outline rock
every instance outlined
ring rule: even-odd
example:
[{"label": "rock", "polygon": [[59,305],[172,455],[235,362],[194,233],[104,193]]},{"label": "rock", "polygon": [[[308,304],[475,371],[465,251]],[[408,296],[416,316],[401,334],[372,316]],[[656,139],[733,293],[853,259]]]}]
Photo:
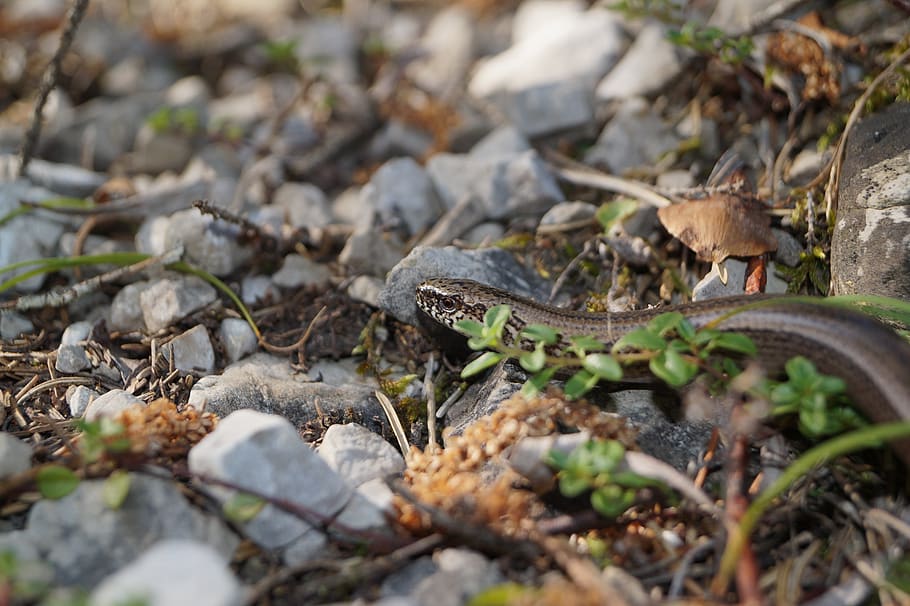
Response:
[{"label": "rock", "polygon": [[375,209],[383,225],[402,229],[407,236],[419,233],[431,225],[442,214],[442,208],[427,172],[411,158],[397,158],[388,161],[373,175],[370,181],[361,191],[361,197],[365,199],[363,203]]},{"label": "rock", "polygon": [[114,165],[116,171],[131,174],[142,174],[157,175],[167,171],[176,172],[182,172],[193,156],[194,150],[192,139],[189,134],[169,132],[154,132],[146,126],[148,134],[142,136],[145,131],[141,129],[135,150],[119,158]]},{"label": "rock", "polygon": [[496,584],[503,583],[505,579],[497,567],[493,566],[490,560],[478,552],[463,548],[448,548],[435,553],[432,558],[420,558],[387,578],[382,587],[382,595],[387,598],[396,595],[406,596],[419,604],[435,604],[439,606],[458,606],[470,602],[472,596]]},{"label": "rock", "polygon": [[114,297],[108,315],[108,326],[111,331],[122,332],[130,332],[144,330],[145,322],[140,304],[140,295],[152,284],[146,280],[129,284],[121,288]]},{"label": "rock", "polygon": [[427,155],[431,152],[433,145],[432,136],[426,131],[398,120],[390,119],[371,140],[368,153],[371,158],[384,159],[403,156],[419,158]]},{"label": "rock", "polygon": [[[357,528],[374,527],[383,519],[369,514],[370,504],[362,499],[352,499],[352,489],[301,439],[293,425],[282,417],[248,410],[239,410],[224,418],[217,427],[189,452],[189,466],[193,473],[220,479],[274,498],[284,499],[317,516],[308,523],[301,516],[293,515],[268,504],[252,519],[243,523],[245,534],[265,549],[285,549],[302,540],[306,548],[302,550],[297,545],[288,559],[298,561],[314,555],[325,540],[319,525],[350,507],[358,507],[359,515],[343,522]],[[215,485],[209,488],[222,503],[233,497],[235,491]]]},{"label": "rock", "polygon": [[[721,281],[717,266],[713,265],[711,269],[696,285],[693,289],[693,300],[697,301],[721,297],[735,296],[744,293],[747,266],[746,262],[735,259],[729,258],[724,261],[728,277],[726,285]],[[767,268],[767,281],[765,292],[772,294],[787,293],[787,283],[777,276],[774,262],[769,262]]]},{"label": "rock", "polygon": [[363,302],[374,307],[378,307],[380,293],[385,283],[382,279],[371,276],[365,276],[361,275],[354,278],[349,285],[346,292],[352,299]]},{"label": "rock", "polygon": [[105,577],[133,561],[152,545],[163,539],[192,539],[210,545],[227,561],[240,541],[217,516],[207,515],[189,504],[173,482],[141,474],[129,474],[129,494],[119,508],[111,508],[106,502],[105,480],[83,480],[74,492],[59,500],[41,500],[30,509],[25,534],[44,561],[54,567],[57,584],[92,587]]},{"label": "rock", "polygon": [[512,255],[501,249],[491,248],[467,251],[452,247],[439,248],[417,247],[388,274],[385,288],[380,295],[379,302],[380,307],[401,321],[413,325],[418,325],[418,316],[414,296],[415,289],[420,282],[435,277],[469,278],[527,296],[538,295],[543,298],[548,294],[548,290],[539,279],[519,265]]},{"label": "rock", "polygon": [[373,229],[359,228],[348,239],[338,258],[339,262],[347,266],[351,273],[384,277],[403,257],[404,244],[391,232],[387,233],[379,232]]},{"label": "rock", "polygon": [[31,467],[32,448],[27,444],[8,433],[0,432],[0,480],[4,480],[14,475],[25,472]]},{"label": "rock", "polygon": [[[12,218],[0,226],[0,268],[20,262],[31,261],[55,255],[59,240],[64,230],[64,224],[39,213],[29,213]],[[60,196],[49,190],[34,186],[22,179],[14,181],[0,182],[0,217],[5,216],[20,207],[20,201],[29,202],[39,202]],[[41,274],[30,278],[16,285],[14,289],[23,292],[33,292],[41,287],[45,276]],[[7,280],[27,272],[33,268],[25,267],[4,274],[3,279]]]},{"label": "rock", "polygon": [[453,404],[445,414],[446,426],[451,429],[451,435],[460,435],[469,426],[482,417],[489,415],[498,409],[502,403],[520,391],[527,377],[517,365],[505,362],[501,362],[496,366],[481,380],[470,385],[460,399]]},{"label": "rock", "polygon": [[240,359],[244,356],[255,351],[258,347],[258,339],[250,326],[245,320],[238,318],[225,318],[221,323],[219,329],[219,337],[225,352],[228,362],[233,363]]},{"label": "rock", "polygon": [[512,156],[528,151],[532,149],[527,137],[510,124],[496,128],[484,137],[471,148],[470,155],[475,160],[494,160],[502,156]]},{"label": "rock", "polygon": [[467,195],[474,195],[479,199],[489,219],[501,219],[519,214],[537,214],[550,208],[554,202],[562,200],[563,195],[549,169],[533,149],[522,153],[497,155],[492,157],[442,153],[432,156],[427,164],[427,171],[431,176],[440,195],[447,207],[452,208]]},{"label": "rock", "polygon": [[480,63],[469,83],[468,90],[474,96],[495,104],[521,132],[529,136],[537,136],[565,129],[593,125],[594,115],[591,99],[595,85],[617,61],[626,44],[618,15],[599,7],[584,11],[576,2],[523,2],[515,16],[512,47]]},{"label": "rock", "polygon": [[248,275],[243,277],[241,284],[242,301],[247,305],[260,304],[272,300],[277,300],[280,295],[279,290],[273,285],[270,277],[262,275]]},{"label": "rock", "polygon": [[597,86],[595,93],[598,100],[607,101],[654,94],[666,89],[667,85],[681,73],[685,63],[693,54],[690,50],[672,43],[667,37],[668,25],[655,21],[650,21],[644,25],[630,48],[615,66]]},{"label": "rock", "polygon": [[463,234],[460,239],[465,242],[475,245],[485,247],[490,247],[505,236],[505,230],[501,224],[492,222],[486,222],[477,225]]},{"label": "rock", "polygon": [[301,255],[289,254],[285,258],[281,268],[272,275],[272,282],[280,287],[289,289],[293,288],[322,286],[329,282],[330,275],[328,268]]},{"label": "rock", "polygon": [[332,215],[330,206],[323,192],[316,186],[306,183],[287,182],[282,184],[274,193],[272,204],[284,210],[286,222],[293,228],[316,227],[323,227],[332,221]]},{"label": "rock", "polygon": [[[45,188],[62,196],[81,197],[88,197],[107,180],[106,175],[92,171],[86,170],[78,166],[48,162],[39,158],[32,158],[28,165],[26,176],[31,183],[41,188]],[[18,154],[1,154],[0,159],[0,181],[14,181],[20,164]]]},{"label": "rock", "polygon": [[586,202],[575,201],[577,202],[566,202],[560,203],[552,207],[541,219],[539,225],[559,225],[581,221],[588,220],[593,223],[595,214],[598,208],[594,205]]},{"label": "rock", "polygon": [[34,326],[30,320],[21,314],[11,310],[4,309],[0,311],[0,339],[7,340],[12,340],[24,334],[28,334],[34,332]]},{"label": "rock", "polygon": [[204,377],[194,384],[189,397],[190,405],[223,417],[239,409],[251,409],[280,414],[301,428],[310,423],[352,421],[362,424],[372,431],[382,432],[387,431],[385,416],[373,395],[374,387],[352,384],[337,386],[308,381],[306,377],[294,374],[287,359],[263,353],[256,353],[226,368],[222,375]]},{"label": "rock", "polygon": [[910,299],[910,194],[910,103],[897,103],[860,121],[849,135],[838,190],[837,218],[832,239],[831,262],[833,294],[870,294]]},{"label": "rock", "polygon": [[357,424],[352,423],[343,425],[338,424],[330,426],[326,431],[317,452],[331,468],[353,487],[359,486],[370,480],[384,479],[388,476],[401,474],[405,468],[405,462],[401,455],[393,446],[376,434]]},{"label": "rock", "polygon": [[680,142],[670,126],[665,123],[649,102],[639,97],[625,99],[614,117],[607,123],[594,146],[585,155],[585,163],[605,165],[613,174],[621,174],[630,169],[655,163],[662,154],[676,148]]},{"label": "rock", "polygon": [[64,331],[61,337],[61,343],[58,348],[55,363],[56,370],[62,373],[71,374],[90,368],[92,365],[85,348],[86,342],[92,327],[90,323],[82,321],[71,324]]},{"label": "rock", "polygon": [[211,372],[215,366],[215,354],[206,327],[200,324],[175,337],[163,345],[161,350],[166,359],[173,360],[174,369],[186,372]]},{"label": "rock", "polygon": [[91,593],[90,602],[95,606],[114,606],[123,604],[124,596],[140,596],[145,606],[169,606],[177,604],[192,604],[196,606],[239,606],[245,602],[246,594],[228,566],[224,555],[204,543],[179,539],[171,539],[158,542],[137,559],[103,580]]},{"label": "rock", "polygon": [[166,278],[154,282],[141,292],[139,298],[145,325],[150,332],[154,333],[170,326],[179,320],[213,302],[218,298],[214,288],[206,282],[196,276],[179,276],[172,278]]},{"label": "rock", "polygon": [[359,228],[368,228],[375,225],[375,196],[362,196],[362,188],[350,187],[340,194],[332,201],[332,211],[334,219],[338,222],[343,223]]},{"label": "rock", "polygon": [[445,8],[434,15],[418,45],[423,53],[422,57],[408,66],[408,73],[420,87],[443,98],[450,98],[463,89],[465,79],[474,57],[474,24],[470,14],[463,6],[453,5]]},{"label": "rock", "polygon": [[83,416],[91,402],[100,396],[97,392],[83,385],[72,385],[67,390],[65,396],[70,412],[72,418],[79,418]]},{"label": "rock", "polygon": [[123,390],[113,389],[96,398],[88,404],[85,410],[85,414],[84,419],[89,422],[98,420],[103,417],[111,417],[115,416],[122,411],[130,408],[134,406],[145,406],[146,402]]},{"label": "rock", "polygon": [[224,276],[232,272],[251,258],[252,252],[249,248],[240,246],[238,242],[239,227],[200,213],[194,208],[173,213],[164,223],[159,221],[154,224],[162,234],[161,239],[162,245],[160,249],[142,250],[137,237],[137,249],[157,255],[182,245],[184,252],[184,260],[217,276]]},{"label": "rock", "polygon": [[795,267],[800,263],[801,255],[803,251],[803,245],[788,231],[776,228],[771,228],[778,245],[777,249],[774,254],[774,258],[777,263],[790,267]]}]

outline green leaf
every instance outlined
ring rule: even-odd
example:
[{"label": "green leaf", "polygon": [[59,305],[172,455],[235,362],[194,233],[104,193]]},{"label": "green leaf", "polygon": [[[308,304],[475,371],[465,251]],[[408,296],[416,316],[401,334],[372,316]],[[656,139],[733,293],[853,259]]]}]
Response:
[{"label": "green leaf", "polygon": [[461,378],[467,378],[483,371],[499,363],[505,356],[502,354],[494,352],[484,352],[483,354],[464,367],[461,373]]},{"label": "green leaf", "polygon": [[608,485],[594,491],[591,495],[591,502],[592,506],[597,512],[606,517],[614,518],[619,516],[634,504],[634,492],[625,490],[615,485]]},{"label": "green leaf", "polygon": [[721,349],[750,356],[756,355],[757,351],[755,344],[748,336],[742,334],[729,332],[722,332],[716,336],[708,343],[706,347],[709,351],[717,349]]},{"label": "green leaf", "polygon": [[558,333],[553,329],[547,326],[539,324],[530,324],[521,331],[521,337],[537,342],[541,342],[547,345],[553,345],[557,343],[558,339]]},{"label": "green leaf", "polygon": [[585,356],[583,363],[583,368],[599,378],[611,381],[618,381],[622,378],[623,374],[622,368],[615,358],[609,355],[601,353],[593,353]]},{"label": "green leaf", "polygon": [[620,222],[625,218],[631,215],[637,210],[639,205],[637,201],[629,198],[620,198],[620,199],[602,204],[596,212],[595,216],[597,220],[603,228],[605,232],[609,232],[615,223]]},{"label": "green leaf", "polygon": [[590,478],[584,475],[573,473],[570,471],[561,471],[559,477],[559,488],[561,494],[569,498],[577,496],[585,492],[591,488]]},{"label": "green leaf", "polygon": [[570,455],[571,454],[556,450],[549,450],[544,457],[544,462],[551,467],[557,470],[562,470],[567,468],[569,464]]},{"label": "green leaf", "polygon": [[519,584],[510,582],[492,586],[485,589],[476,594],[467,602],[467,606],[506,606],[520,601],[530,603],[534,602],[533,596],[537,594],[538,590],[532,587],[526,587]]},{"label": "green leaf", "polygon": [[651,351],[663,351],[667,346],[665,339],[658,334],[647,328],[639,328],[628,333],[618,340],[612,348],[613,353],[627,349]]},{"label": "green leaf", "polygon": [[266,506],[266,501],[254,495],[241,492],[235,495],[223,504],[222,509],[224,514],[228,519],[237,523],[243,523],[248,522],[254,518]]},{"label": "green leaf", "polygon": [[71,470],[65,467],[57,465],[49,465],[40,469],[36,476],[37,487],[43,497],[54,500],[63,498],[76,489],[80,481],[79,477]]},{"label": "green leaf", "polygon": [[483,325],[478,322],[471,320],[461,320],[456,322],[454,326],[457,331],[469,337],[479,338],[483,338]]},{"label": "green leaf", "polygon": [[520,365],[527,371],[533,373],[541,371],[544,367],[546,363],[546,356],[543,343],[538,343],[533,351],[522,354],[519,359]]},{"label": "green leaf", "polygon": [[797,385],[804,385],[812,381],[817,374],[814,364],[803,356],[795,356],[786,362],[785,369],[790,381]]},{"label": "green leaf", "polygon": [[488,309],[484,316],[484,326],[500,335],[505,325],[511,316],[511,308],[507,305],[497,305]]},{"label": "green leaf", "polygon": [[128,495],[131,483],[131,478],[128,472],[124,470],[115,470],[111,474],[105,481],[103,487],[103,499],[106,505],[111,509],[116,510],[120,508]]},{"label": "green leaf", "polygon": [[564,391],[567,398],[571,400],[576,399],[580,397],[592,389],[598,383],[598,377],[594,375],[586,370],[581,370],[577,372],[566,382]]},{"label": "green leaf", "polygon": [[542,392],[550,381],[559,368],[552,367],[543,370],[529,378],[522,387],[521,394],[526,397],[532,397],[536,396]]},{"label": "green leaf", "polygon": [[698,366],[687,360],[679,353],[672,349],[668,349],[650,360],[649,367],[653,374],[668,384],[673,387],[680,387],[688,383],[694,377],[698,370]]},{"label": "green leaf", "polygon": [[570,337],[571,346],[571,350],[581,356],[590,351],[603,351],[607,346],[601,341],[593,337],[585,335],[579,335]]},{"label": "green leaf", "polygon": [[651,332],[663,336],[672,331],[676,331],[678,326],[685,321],[685,316],[679,312],[668,312],[658,315],[649,322],[647,327]]}]

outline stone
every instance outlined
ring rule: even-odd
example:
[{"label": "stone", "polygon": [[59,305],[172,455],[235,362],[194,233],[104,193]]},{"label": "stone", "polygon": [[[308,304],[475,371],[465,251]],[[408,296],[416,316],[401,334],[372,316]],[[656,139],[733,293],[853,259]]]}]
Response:
[{"label": "stone", "polygon": [[283,288],[315,287],[327,284],[330,278],[330,273],[327,267],[298,254],[289,254],[285,258],[281,268],[272,275],[272,282]]},{"label": "stone", "polygon": [[441,10],[433,16],[418,44],[424,55],[408,66],[408,73],[421,88],[444,98],[452,97],[463,88],[465,78],[474,58],[475,44],[474,24],[470,13],[463,6],[453,5]]},{"label": "stone", "polygon": [[215,366],[215,354],[206,327],[200,324],[176,336],[162,346],[161,351],[165,358],[173,361],[174,369],[185,372],[211,372]]},{"label": "stone", "polygon": [[625,99],[613,118],[606,125],[594,145],[585,155],[586,163],[606,166],[611,173],[619,175],[630,169],[654,164],[662,154],[674,149],[679,145],[680,141],[671,128],[645,99],[638,97]]},{"label": "stone", "polygon": [[608,101],[639,96],[649,96],[664,90],[682,71],[687,60],[693,56],[693,52],[673,43],[667,38],[668,25],[656,21],[648,21],[640,31],[629,49],[598,85],[595,92],[596,98],[600,101]]},{"label": "stone", "polygon": [[586,202],[574,201],[576,202],[562,202],[552,207],[541,219],[539,225],[559,225],[581,221],[589,220],[593,223],[595,214],[598,208],[594,205]]},{"label": "stone", "polygon": [[184,252],[184,260],[217,276],[228,275],[250,259],[252,255],[252,250],[239,244],[239,227],[213,218],[209,215],[202,215],[197,209],[188,209],[173,213],[168,219],[163,239],[163,251],[170,250],[182,245]]},{"label": "stone", "polygon": [[[48,162],[39,158],[32,158],[28,165],[27,176],[30,182],[38,187],[45,188],[62,196],[81,197],[88,197],[107,180],[107,175],[84,169],[75,165]],[[19,154],[0,154],[0,181],[10,181],[15,179],[19,165]]]},{"label": "stone", "polygon": [[83,385],[74,385],[67,388],[65,398],[72,418],[79,418],[83,416],[91,402],[99,397],[99,393]]},{"label": "stone", "polygon": [[170,326],[179,320],[215,301],[217,297],[215,290],[210,284],[195,276],[180,276],[171,278],[165,278],[152,283],[140,293],[139,300],[145,325],[150,332],[155,333]]},{"label": "stone", "polygon": [[96,421],[103,417],[113,417],[123,411],[136,406],[145,406],[146,402],[123,390],[113,389],[99,396],[89,403],[85,410],[84,420],[91,422]]},{"label": "stone", "polygon": [[255,351],[258,347],[258,339],[247,321],[239,318],[225,318],[221,323],[219,329],[219,338],[224,349],[228,362],[233,363],[240,359],[244,356]]},{"label": "stone", "polygon": [[337,260],[348,268],[351,273],[383,277],[403,258],[404,245],[393,232],[378,232],[373,229],[361,228],[356,230],[348,239]]},{"label": "stone", "polygon": [[131,473],[129,477],[129,492],[119,508],[111,508],[106,501],[105,480],[82,480],[74,492],[58,500],[44,499],[35,504],[29,512],[26,529],[26,537],[37,550],[42,560],[54,568],[57,584],[93,587],[105,577],[133,561],[150,547],[163,539],[190,539],[209,544],[226,562],[240,541],[219,517],[206,514],[188,503],[174,482],[142,474]]},{"label": "stone", "polygon": [[263,275],[245,275],[241,282],[241,298],[246,305],[262,304],[268,301],[277,300],[280,295],[280,291],[273,285],[270,277]]},{"label": "stone", "polygon": [[61,343],[58,347],[55,363],[56,370],[62,373],[71,374],[90,368],[92,365],[85,348],[86,342],[92,327],[89,322],[81,321],[69,325],[64,331],[61,337]]},{"label": "stone", "polygon": [[192,604],[196,606],[239,606],[245,603],[246,593],[231,571],[223,555],[211,547],[203,543],[175,538],[158,542],[137,559],[101,581],[91,594],[90,601],[94,606],[113,606],[122,605],[126,596],[140,597],[146,606],[169,606],[177,604]]},{"label": "stone", "polygon": [[419,233],[431,225],[442,213],[442,208],[431,180],[426,171],[411,158],[404,157],[387,161],[372,177],[370,181],[361,191],[361,196],[367,200],[363,203],[373,207],[383,225],[400,229],[408,236]]},{"label": "stone", "polygon": [[140,299],[141,294],[152,284],[147,281],[141,281],[132,283],[120,288],[112,301],[108,316],[108,326],[111,331],[122,332],[131,332],[143,330],[145,325]]},{"label": "stone", "polygon": [[[727,258],[724,262],[727,272],[727,281],[725,285],[720,279],[720,274],[716,265],[712,265],[711,269],[696,285],[693,289],[693,301],[699,301],[713,298],[734,296],[744,293],[747,263],[738,259]],[[772,294],[781,294],[787,292],[787,283],[777,276],[774,262],[769,262],[767,268],[767,281],[765,292]]]},{"label": "stone", "polygon": [[6,432],[0,432],[0,480],[4,480],[14,475],[25,472],[31,467],[31,463],[32,449],[27,443]]},{"label": "stone", "polygon": [[346,292],[352,299],[363,302],[374,307],[378,307],[380,293],[385,284],[384,280],[377,277],[360,275],[355,277],[347,287]]},{"label": "stone", "polygon": [[0,311],[0,339],[7,340],[12,340],[24,334],[34,333],[34,326],[30,320],[21,314],[11,310],[4,309]]},{"label": "stone", "polygon": [[274,193],[272,204],[284,210],[286,224],[294,228],[315,227],[323,227],[329,224],[332,220],[331,208],[324,193],[317,187],[308,183],[287,182],[282,184]]},{"label": "stone", "polygon": [[357,424],[351,423],[346,425],[337,424],[330,426],[326,431],[317,452],[335,472],[347,481],[349,485],[356,487],[370,480],[383,479],[388,476],[400,474],[405,470],[404,458],[393,446],[376,434]]}]

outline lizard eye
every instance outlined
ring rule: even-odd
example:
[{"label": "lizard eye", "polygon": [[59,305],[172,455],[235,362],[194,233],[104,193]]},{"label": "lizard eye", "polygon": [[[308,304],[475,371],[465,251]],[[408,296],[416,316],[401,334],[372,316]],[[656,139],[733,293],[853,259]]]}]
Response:
[{"label": "lizard eye", "polygon": [[449,296],[447,296],[440,299],[440,306],[442,310],[448,313],[454,312],[456,309],[456,302],[454,298]]}]

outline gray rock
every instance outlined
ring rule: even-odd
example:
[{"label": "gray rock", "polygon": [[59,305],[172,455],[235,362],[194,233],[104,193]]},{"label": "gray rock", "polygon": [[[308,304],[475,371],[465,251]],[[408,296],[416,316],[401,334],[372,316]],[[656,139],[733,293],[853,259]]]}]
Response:
[{"label": "gray rock", "polygon": [[54,569],[46,562],[42,561],[41,555],[38,550],[29,539],[28,534],[23,530],[15,530],[10,532],[0,533],[0,554],[10,554],[15,557],[16,566],[14,576],[14,584],[28,587],[46,588],[55,586]]},{"label": "gray rock", "polygon": [[471,149],[470,156],[478,160],[493,160],[502,156],[511,156],[525,152],[532,149],[527,137],[514,127],[510,125],[505,125],[497,128],[488,134],[474,145]]},{"label": "gray rock", "polygon": [[2,480],[25,471],[31,467],[31,461],[32,451],[29,445],[8,433],[2,432],[0,435],[0,480]]},{"label": "gray rock", "polygon": [[802,244],[788,231],[776,228],[772,228],[772,232],[778,244],[777,249],[774,254],[774,258],[777,263],[790,267],[798,266],[803,248]]},{"label": "gray rock", "polygon": [[[339,515],[339,522],[356,528],[385,527],[384,517],[365,499],[355,497],[351,488],[301,439],[293,425],[285,418],[249,410],[239,410],[224,418],[217,427],[189,452],[189,467],[195,473],[221,479],[257,492],[294,503],[304,511],[316,513],[318,522]],[[268,504],[254,518],[243,524],[245,534],[264,548],[271,549],[286,548],[302,539],[306,549],[296,546],[286,558],[295,563],[312,556],[322,545],[311,535],[319,530],[303,519]],[[211,491],[221,502],[230,499],[235,491],[212,485]]]},{"label": "gray rock", "polygon": [[408,73],[420,87],[444,98],[453,96],[463,88],[463,84],[474,57],[474,31],[475,25],[469,12],[462,6],[452,5],[438,12],[432,19],[418,45],[423,53],[422,57],[408,66]]},{"label": "gray rock", "polygon": [[462,235],[461,240],[470,244],[488,247],[504,237],[505,233],[505,229],[501,224],[492,222],[486,222],[477,225],[466,232]]},{"label": "gray rock", "polygon": [[385,288],[380,295],[379,306],[402,322],[417,325],[418,317],[414,294],[417,285],[424,280],[435,277],[468,278],[524,295],[546,297],[548,292],[540,280],[517,263],[512,255],[502,249],[491,248],[466,251],[453,247],[438,248],[417,247],[388,274]]},{"label": "gray rock", "polygon": [[114,297],[108,315],[108,326],[111,331],[128,332],[139,331],[145,329],[145,322],[140,304],[140,294],[152,284],[146,280],[129,284],[120,289]]},{"label": "gray rock", "polygon": [[215,365],[215,354],[206,327],[202,325],[198,325],[178,335],[163,345],[161,350],[166,359],[173,359],[173,365],[175,369],[186,372],[211,372]]},{"label": "gray rock", "polygon": [[643,27],[626,53],[615,66],[597,86],[595,93],[598,100],[607,101],[638,96],[648,96],[661,91],[682,72],[686,60],[692,56],[692,52],[669,41],[666,35],[669,26],[656,21],[650,21]]},{"label": "gray rock", "polygon": [[115,164],[115,170],[122,171],[132,174],[141,174],[158,175],[167,171],[174,172],[182,172],[192,158],[194,151],[191,135],[172,132],[154,132],[147,124],[138,134],[135,150],[119,158]]},{"label": "gray rock", "polygon": [[351,273],[383,277],[403,258],[404,245],[393,232],[380,232],[367,228],[359,228],[348,239],[338,258],[339,262],[347,266]]},{"label": "gray rock", "polygon": [[899,103],[861,120],[850,134],[845,150],[845,158],[839,182],[837,216],[832,242],[831,259],[833,294],[871,294],[910,299],[910,169],[910,103]]},{"label": "gray rock", "polygon": [[215,301],[218,298],[214,288],[206,282],[196,276],[180,276],[172,278],[166,278],[154,282],[141,292],[139,298],[144,322],[148,330],[153,333],[168,327],[177,321]]},{"label": "gray rock", "polygon": [[83,385],[75,385],[69,387],[66,392],[65,397],[72,418],[79,418],[83,416],[87,408],[92,402],[100,396],[97,392]]},{"label": "gray rock", "polygon": [[157,228],[163,231],[162,249],[146,251],[157,255],[182,245],[186,261],[217,276],[224,276],[232,272],[252,257],[252,251],[248,248],[240,246],[238,242],[239,231],[238,227],[199,213],[195,208],[173,213],[165,223],[156,223]]},{"label": "gray rock", "polygon": [[489,415],[498,409],[503,402],[519,392],[527,377],[517,365],[505,362],[501,362],[490,371],[483,379],[470,385],[461,398],[450,407],[445,415],[446,426],[451,429],[451,435],[460,435],[469,426],[482,417]]},{"label": "gray rock", "polygon": [[219,338],[224,349],[228,362],[233,363],[246,355],[255,351],[258,347],[258,339],[250,326],[245,320],[238,318],[225,318],[221,323],[219,329]]},{"label": "gray rock", "polygon": [[159,541],[137,559],[103,580],[91,593],[90,602],[95,606],[114,606],[122,604],[126,596],[141,597],[145,606],[169,606],[179,604],[192,604],[196,606],[239,606],[245,602],[246,593],[227,565],[224,555],[204,543],[179,539]]},{"label": "gray rock", "polygon": [[145,406],[146,402],[123,390],[115,389],[107,392],[91,401],[86,408],[84,419],[90,422],[98,420],[102,417],[112,417],[124,410],[137,406]]},{"label": "gray rock", "polygon": [[[64,224],[41,213],[34,212],[18,216],[0,225],[0,267],[24,261],[31,261],[55,255],[59,240],[64,230]],[[24,180],[0,182],[0,217],[4,216],[20,207],[20,201],[37,202],[59,197],[55,192],[35,186]],[[14,288],[21,292],[33,292],[42,285],[45,275],[36,275],[20,283]],[[32,268],[26,267],[4,274],[3,279],[7,280],[27,272]]]},{"label": "gray rock", "polygon": [[371,140],[368,153],[370,157],[381,159],[405,156],[419,158],[429,154],[433,145],[433,139],[430,134],[423,130],[395,119],[390,119]]},{"label": "gray rock", "polygon": [[[89,196],[108,179],[104,174],[83,169],[75,165],[53,163],[37,158],[32,158],[28,165],[27,176],[30,182],[37,186],[53,191],[62,196],[81,197]],[[19,162],[19,154],[1,154],[0,159],[0,181],[13,181],[18,172]]]},{"label": "gray rock", "polygon": [[21,314],[11,310],[4,309],[0,311],[0,339],[7,340],[11,340],[16,338],[23,334],[28,334],[34,332],[34,326],[30,320]]},{"label": "gray rock", "polygon": [[402,473],[405,468],[404,458],[394,447],[378,435],[355,423],[345,424],[337,424],[330,426],[326,431],[317,452],[335,472],[347,481],[349,485],[356,487],[368,481]]},{"label": "gray rock", "polygon": [[243,302],[248,305],[258,304],[270,300],[276,300],[280,295],[279,290],[273,285],[270,277],[262,275],[248,275],[243,278],[241,284],[241,294]]},{"label": "gray rock", "polygon": [[561,2],[528,2],[522,4],[515,18],[512,47],[503,52],[482,62],[476,70],[468,86],[469,92],[474,96],[494,103],[520,131],[531,137],[593,123],[592,94],[596,83],[617,61],[626,44],[618,15],[599,7],[584,12],[577,3]]},{"label": "gray rock", "polygon": [[57,350],[57,357],[55,361],[55,367],[57,371],[67,374],[72,374],[91,367],[91,362],[85,350],[86,341],[91,330],[91,326],[89,322],[82,321],[71,324],[64,331],[61,337],[61,343]]},{"label": "gray rock", "polygon": [[354,278],[347,288],[346,292],[352,299],[366,303],[374,307],[378,307],[380,293],[385,283],[382,279],[371,276],[365,276],[361,275]]},{"label": "gray rock", "polygon": [[694,175],[688,170],[678,169],[664,172],[657,176],[656,181],[657,187],[667,189],[685,189],[694,187],[695,183]]},{"label": "gray rock", "polygon": [[295,228],[312,227],[323,227],[331,222],[332,218],[331,208],[323,192],[316,186],[306,183],[287,182],[282,184],[274,193],[272,204],[284,210],[286,223]]},{"label": "gray rock", "polygon": [[492,157],[442,153],[434,155],[427,163],[427,171],[431,176],[442,199],[450,209],[466,196],[472,194],[480,200],[489,219],[510,218],[517,214],[535,214],[545,211],[555,202],[563,199],[562,193],[548,168],[534,150],[513,154],[505,154]]},{"label": "gray rock", "polygon": [[830,152],[819,152],[814,146],[805,148],[798,153],[793,159],[790,165],[787,177],[788,182],[797,185],[803,184],[809,181],[820,173],[825,163],[830,156]]},{"label": "gray rock", "polygon": [[105,480],[83,480],[74,492],[59,500],[41,500],[30,509],[26,529],[26,536],[39,553],[43,561],[54,567],[57,584],[91,587],[139,556],[152,545],[163,539],[193,539],[210,545],[227,561],[240,541],[217,516],[210,516],[190,505],[173,482],[141,474],[130,474],[129,494],[119,508],[113,510],[105,501]]},{"label": "gray rock", "polygon": [[442,606],[459,606],[468,602],[472,596],[493,585],[504,582],[504,577],[497,567],[489,560],[481,554],[468,549],[458,548],[449,548],[438,552],[432,557],[423,557],[418,559],[387,577],[382,586],[381,595],[386,599],[399,596],[414,600],[416,604],[426,605],[435,604]]},{"label": "gray rock", "polygon": [[370,181],[361,191],[364,204],[375,209],[383,225],[400,228],[408,235],[417,234],[431,225],[442,213],[442,206],[437,197],[433,184],[424,169],[411,158],[396,158],[385,163],[372,177]]},{"label": "gray rock", "polygon": [[353,421],[364,425],[372,431],[387,432],[385,416],[373,395],[374,387],[354,384],[336,386],[310,381],[306,377],[294,374],[287,359],[263,353],[256,353],[226,368],[222,375],[204,377],[194,384],[189,397],[189,403],[198,409],[212,412],[222,418],[239,409],[251,409],[282,415],[299,428],[316,421],[331,422]]},{"label": "gray rock", "polygon": [[311,260],[301,255],[289,254],[285,258],[281,268],[272,275],[272,283],[284,288],[292,288],[316,286],[321,286],[327,284],[330,278],[330,273],[327,267]]},{"label": "gray rock", "polygon": [[[693,289],[693,300],[698,301],[714,298],[733,296],[744,293],[747,263],[737,259],[729,258],[724,261],[728,277],[726,285],[721,281],[717,266],[712,266],[711,270],[699,281]],[[772,261],[767,268],[767,281],[765,292],[778,294],[787,292],[787,283],[777,276],[775,265]]]},{"label": "gray rock", "polygon": [[576,202],[562,202],[552,207],[541,219],[539,224],[542,226],[547,225],[558,225],[585,220],[589,220],[593,221],[594,216],[597,210],[596,206],[586,202],[574,201]]},{"label": "gray rock", "polygon": [[655,163],[662,154],[676,148],[680,141],[669,125],[665,123],[649,102],[639,97],[624,100],[613,119],[607,123],[594,146],[585,154],[585,163],[605,165],[612,173],[620,174],[632,168]]}]

